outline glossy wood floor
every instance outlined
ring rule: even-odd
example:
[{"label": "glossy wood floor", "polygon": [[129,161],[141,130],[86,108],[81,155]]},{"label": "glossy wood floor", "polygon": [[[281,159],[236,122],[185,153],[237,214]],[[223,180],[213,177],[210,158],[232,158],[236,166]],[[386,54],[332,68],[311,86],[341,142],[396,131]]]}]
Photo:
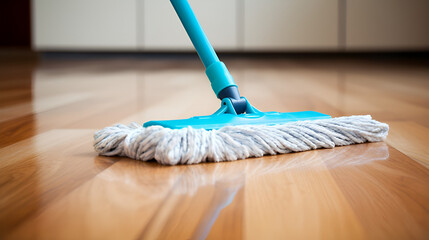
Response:
[{"label": "glossy wood floor", "polygon": [[141,57],[129,56],[113,57],[36,59],[32,57],[2,54],[0,63],[0,239],[327,239],[429,239],[429,66],[427,60],[408,58],[344,58],[272,57],[256,58],[228,57],[224,59],[245,96],[261,111],[291,111],[314,110],[337,116],[369,113],[376,119],[390,124],[391,130],[386,142],[358,145],[223,163],[168,167],[152,162],[141,162],[129,159],[97,156],[92,149],[92,135],[95,130],[117,123],[144,122],[153,119],[171,119],[210,114],[218,108],[219,102],[215,97],[197,59],[193,57]]}]

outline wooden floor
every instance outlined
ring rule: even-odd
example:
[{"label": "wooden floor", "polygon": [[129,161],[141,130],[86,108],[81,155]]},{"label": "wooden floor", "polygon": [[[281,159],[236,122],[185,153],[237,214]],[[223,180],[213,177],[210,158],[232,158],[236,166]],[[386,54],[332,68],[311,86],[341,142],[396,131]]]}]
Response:
[{"label": "wooden floor", "polygon": [[241,94],[262,111],[292,111],[315,110],[335,116],[370,114],[376,119],[390,124],[391,130],[386,142],[358,145],[223,163],[167,167],[153,162],[141,162],[129,159],[97,156],[91,147],[94,130],[117,123],[144,122],[153,119],[171,119],[211,114],[219,105],[197,59],[193,57],[137,57],[133,56],[80,58],[59,58],[39,60],[26,56],[9,56],[5,54],[0,61],[0,239],[327,239],[429,239],[429,66],[427,60],[408,58],[395,59],[366,57],[353,58],[329,57],[270,57],[256,58],[228,57],[224,59],[240,88]]}]

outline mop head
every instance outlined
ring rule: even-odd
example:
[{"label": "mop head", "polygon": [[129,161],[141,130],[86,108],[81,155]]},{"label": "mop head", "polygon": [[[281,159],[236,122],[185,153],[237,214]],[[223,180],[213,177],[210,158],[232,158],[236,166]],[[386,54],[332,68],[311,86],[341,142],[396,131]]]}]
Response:
[{"label": "mop head", "polygon": [[133,123],[127,126],[120,124],[105,128],[95,133],[94,138],[94,149],[102,156],[123,156],[144,161],[155,160],[163,165],[193,164],[208,162],[232,161],[252,157],[261,157],[265,155],[271,155],[312,150],[322,148],[331,148],[359,143],[383,141],[387,136],[389,128],[387,124],[376,121],[368,116],[355,116],[307,121],[290,122],[285,124],[268,126],[262,125],[234,126],[226,126],[218,130],[193,129],[191,127],[175,130],[158,126],[143,127],[137,123]]}]

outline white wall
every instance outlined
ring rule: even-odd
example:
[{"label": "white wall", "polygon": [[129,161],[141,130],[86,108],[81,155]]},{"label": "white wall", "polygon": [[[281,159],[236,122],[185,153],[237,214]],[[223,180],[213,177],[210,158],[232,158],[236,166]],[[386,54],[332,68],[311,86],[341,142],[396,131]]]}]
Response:
[{"label": "white wall", "polygon": [[[330,51],[381,50],[410,50],[429,49],[429,0],[257,0],[189,0],[215,49],[233,51],[301,51],[326,50]],[[33,12],[33,45],[36,50],[109,50],[152,51],[193,51],[191,44],[172,7],[169,0],[32,0]]]},{"label": "white wall", "polygon": [[[192,45],[172,6],[168,0],[144,0],[138,10],[142,15],[141,23],[138,28],[139,38],[139,47],[144,50],[192,50]],[[207,36],[216,49],[225,50],[233,50],[239,47],[237,36],[238,29],[237,14],[238,0],[190,0],[189,2],[193,8],[195,13]]]},{"label": "white wall", "polygon": [[338,0],[298,0],[294,1],[286,0],[246,0],[244,6],[244,48],[247,50],[275,50],[279,49],[290,50],[324,50],[329,49],[334,50],[338,48]]},{"label": "white wall", "polygon": [[429,0],[347,0],[347,14],[346,27],[347,31],[346,38],[348,50],[376,50],[383,49],[387,50],[402,49],[417,49],[428,48],[429,44]]},{"label": "white wall", "polygon": [[33,48],[40,50],[63,50],[74,49],[103,50],[107,49],[122,50],[137,50],[137,34],[136,27],[137,23],[136,0],[33,0],[32,4]]}]

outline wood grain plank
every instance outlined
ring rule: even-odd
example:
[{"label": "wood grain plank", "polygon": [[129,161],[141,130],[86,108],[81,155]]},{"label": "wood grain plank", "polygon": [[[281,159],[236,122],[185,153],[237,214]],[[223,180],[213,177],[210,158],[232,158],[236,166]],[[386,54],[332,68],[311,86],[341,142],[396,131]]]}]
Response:
[{"label": "wood grain plank", "polygon": [[24,224],[6,237],[12,239],[56,239],[64,237],[71,239],[136,239],[143,226],[147,225],[153,215],[159,210],[159,206],[172,189],[178,176],[171,177],[169,170],[164,167],[153,164],[147,164],[127,159],[119,159],[116,163],[89,181],[81,185],[68,195],[52,204],[38,215],[31,218]]},{"label": "wood grain plank", "polygon": [[194,166],[189,166],[183,169],[182,176],[179,181],[174,190],[175,194],[170,195],[163,204],[163,208],[155,215],[150,224],[148,224],[140,236],[143,239],[169,239],[173,238],[180,239],[206,239],[214,223],[225,207],[236,201],[235,197],[237,193],[241,189],[244,176],[241,168],[244,164],[238,162],[232,166],[225,164],[205,164]]},{"label": "wood grain plank", "polygon": [[425,239],[429,234],[429,189],[427,185],[429,181],[429,170],[392,147],[389,147],[389,158],[385,161],[378,161],[371,164],[362,165],[351,168],[342,168],[332,169],[331,172],[339,187],[361,223],[368,239]]},{"label": "wood grain plank", "polygon": [[420,125],[410,121],[402,122],[389,122],[390,130],[389,135],[386,142],[408,156],[417,161],[429,169],[429,128],[424,127]]},{"label": "wood grain plank", "polygon": [[97,159],[91,145],[93,130],[53,130],[48,132],[1,149],[0,152],[0,196],[0,235],[3,235],[23,222],[25,219],[38,212],[52,202],[62,197],[109,166],[111,162],[105,159]]},{"label": "wood grain plank", "polygon": [[[273,173],[258,177],[252,177],[246,181],[244,235],[246,239],[349,239],[362,239],[366,237],[361,223],[346,199],[338,187],[336,182],[331,176],[327,166],[337,167],[343,164],[348,165],[347,156],[343,154],[337,154],[335,149],[301,153],[293,160],[294,164],[287,166],[284,170],[274,174]],[[355,161],[351,161],[349,167],[354,167]],[[288,155],[282,159],[287,163]],[[325,164],[322,159],[330,159]],[[355,153],[360,155],[360,150]]]}]

